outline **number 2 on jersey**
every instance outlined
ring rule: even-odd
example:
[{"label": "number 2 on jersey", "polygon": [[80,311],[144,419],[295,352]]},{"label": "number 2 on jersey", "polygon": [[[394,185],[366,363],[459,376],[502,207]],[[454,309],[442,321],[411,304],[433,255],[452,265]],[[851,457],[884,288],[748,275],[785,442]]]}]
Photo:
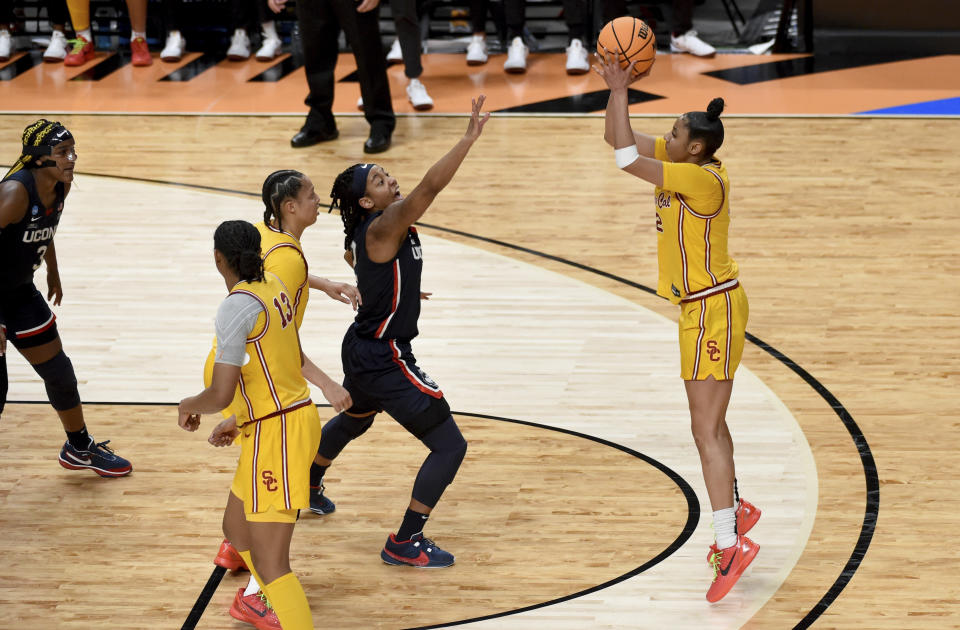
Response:
[{"label": "number 2 on jersey", "polygon": [[279,312],[281,318],[282,328],[286,328],[289,323],[294,320],[294,315],[292,306],[288,297],[285,292],[281,292],[279,298],[274,297],[273,304]]}]

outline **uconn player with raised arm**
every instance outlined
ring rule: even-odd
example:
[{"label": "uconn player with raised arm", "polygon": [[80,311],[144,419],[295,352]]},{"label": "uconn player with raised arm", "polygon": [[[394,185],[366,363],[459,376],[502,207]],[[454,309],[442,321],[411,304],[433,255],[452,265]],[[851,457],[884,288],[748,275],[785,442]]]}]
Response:
[{"label": "uconn player with raised arm", "polygon": [[330,501],[320,493],[322,475],[349,442],[366,432],[378,411],[386,411],[430,450],[415,479],[411,499],[397,534],[390,534],[380,555],[387,564],[421,567],[446,567],[454,564],[454,556],[439,548],[422,534],[426,521],[448,484],[452,482],[468,448],[440,388],[417,366],[410,342],[418,334],[417,323],[420,312],[420,286],[423,263],[421,245],[414,225],[456,173],[490,116],[481,114],[485,96],[472,100],[472,113],[466,133],[449,152],[427,171],[422,181],[405,198],[401,193],[397,180],[376,164],[356,164],[338,175],[331,191],[332,207],[340,210],[345,232],[345,258],[354,268],[362,301],[354,322],[345,335],[342,347],[344,383],[354,405],[325,424],[315,462],[310,471],[311,509],[324,514]]},{"label": "uconn player with raised arm", "polygon": [[109,441],[96,443],[87,431],[72,363],[63,351],[54,316],[46,302],[33,283],[34,272],[45,262],[47,270],[48,299],[58,306],[63,296],[54,244],[54,235],[72,182],[77,157],[74,138],[61,123],[40,119],[26,128],[22,137],[23,150],[20,157],[0,183],[0,415],[6,400],[8,385],[5,351],[7,339],[22,354],[43,380],[49,400],[59,416],[68,437],[59,455],[59,463],[67,469],[89,469],[104,477],[124,476],[132,472],[131,464],[106,446]]}]

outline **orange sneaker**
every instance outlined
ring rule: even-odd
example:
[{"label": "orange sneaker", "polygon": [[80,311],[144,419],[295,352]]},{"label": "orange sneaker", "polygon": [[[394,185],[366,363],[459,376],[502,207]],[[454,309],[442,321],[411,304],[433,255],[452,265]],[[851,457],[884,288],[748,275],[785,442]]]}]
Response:
[{"label": "orange sneaker", "polygon": [[245,589],[241,587],[238,591],[228,613],[235,619],[251,624],[259,630],[282,630],[279,620],[271,605],[261,591],[248,596],[243,595]]},{"label": "orange sneaker", "polygon": [[[736,511],[736,532],[740,535],[744,535],[751,530],[758,521],[762,513],[760,509],[755,507],[754,505],[740,498],[738,507]],[[718,551],[715,543],[710,546],[707,556],[707,564],[711,563],[710,557]]]},{"label": "orange sneaker", "polygon": [[93,43],[78,35],[76,39],[68,40],[71,47],[70,51],[64,59],[64,66],[80,66],[92,60],[95,55],[94,47]]},{"label": "orange sneaker", "polygon": [[214,560],[214,564],[225,568],[231,571],[249,570],[244,560],[230,542],[224,539]]},{"label": "orange sneaker", "polygon": [[146,40],[141,37],[137,37],[130,42],[130,44],[132,55],[132,65],[140,67],[152,65],[152,59]]},{"label": "orange sneaker", "polygon": [[745,570],[751,563],[759,551],[759,546],[747,537],[738,535],[736,545],[723,549],[711,555],[711,563],[714,573],[714,579],[706,595],[707,601],[714,603],[723,598],[731,589]]}]

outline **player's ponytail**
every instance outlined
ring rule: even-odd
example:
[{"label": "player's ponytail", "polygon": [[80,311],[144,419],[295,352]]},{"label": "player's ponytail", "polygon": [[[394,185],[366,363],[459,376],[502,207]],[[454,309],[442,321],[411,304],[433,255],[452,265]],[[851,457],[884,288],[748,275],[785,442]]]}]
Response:
[{"label": "player's ponytail", "polygon": [[261,256],[261,237],[259,232],[250,222],[239,220],[232,220],[221,223],[216,230],[214,236],[214,246],[226,259],[227,263],[237,274],[241,280],[251,282],[264,281],[264,268]]},{"label": "player's ponytail", "polygon": [[265,179],[262,188],[262,199],[265,207],[264,214],[264,220],[267,225],[271,225],[272,219],[276,219],[277,227],[282,230],[282,219],[280,209],[281,204],[287,199],[296,197],[299,193],[305,180],[305,176],[299,171],[286,169],[273,172]]},{"label": "player's ponytail", "polygon": [[689,112],[684,115],[689,127],[689,140],[702,140],[704,144],[704,158],[712,158],[714,154],[722,145],[724,138],[724,129],[720,117],[724,109],[725,104],[723,98],[714,98],[709,102],[706,112]]},{"label": "player's ponytail", "polygon": [[365,211],[363,207],[358,203],[363,194],[357,194],[354,179],[358,169],[369,170],[369,165],[355,164],[339,174],[334,183],[330,195],[332,202],[329,210],[339,209],[344,227],[345,238],[344,249],[349,251],[352,238],[357,227],[362,221]]}]

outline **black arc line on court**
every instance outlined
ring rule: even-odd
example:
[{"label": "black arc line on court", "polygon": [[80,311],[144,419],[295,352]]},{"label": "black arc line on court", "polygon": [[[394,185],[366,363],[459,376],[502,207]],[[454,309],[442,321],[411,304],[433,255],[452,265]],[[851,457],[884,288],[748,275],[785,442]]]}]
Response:
[{"label": "black arc line on court", "polygon": [[[864,434],[844,405],[816,378],[780,351],[748,332],[745,338],[772,356],[804,380],[834,411],[851,436],[859,455],[864,472],[866,491],[866,502],[864,516],[858,540],[850,557],[840,574],[824,595],[795,626],[793,630],[803,630],[810,627],[832,604],[854,576],[867,552],[877,523],[880,503],[879,478],[875,460]],[[445,227],[418,222],[416,225],[492,244],[557,262],[601,276],[653,295],[657,292],[651,288],[623,277],[557,256],[499,240]],[[90,175],[132,181],[173,185],[192,189],[211,190],[259,199],[261,195],[244,191],[185,183],[128,176],[88,174]],[[328,209],[330,204],[320,204]]]}]

